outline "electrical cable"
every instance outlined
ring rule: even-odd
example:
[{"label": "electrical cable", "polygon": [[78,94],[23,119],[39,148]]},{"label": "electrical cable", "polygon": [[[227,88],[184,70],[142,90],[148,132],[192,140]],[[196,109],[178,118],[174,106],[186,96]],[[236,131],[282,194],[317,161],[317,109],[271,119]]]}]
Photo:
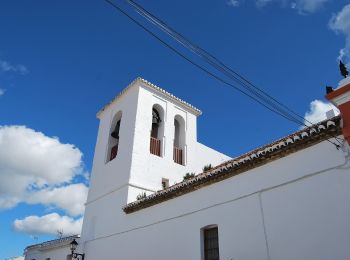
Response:
[{"label": "electrical cable", "polygon": [[[136,9],[137,12],[149,21],[165,32],[175,40],[199,56],[204,59],[218,70],[225,74],[232,79],[236,81],[241,85],[248,89],[256,95],[262,99],[265,98],[264,102],[269,102],[270,105],[274,105],[265,97],[271,98],[270,99],[275,102],[279,105],[284,107],[293,113],[297,116],[304,120],[304,118],[296,113],[261,89],[257,87],[245,78],[230,68],[223,63],[217,58],[200,47],[196,45],[179,33],[173,29],[168,25],[164,22],[146,10],[141,6],[135,2],[131,0],[126,0],[126,2]],[[258,92],[254,91],[257,90],[266,97],[261,96]]]},{"label": "electrical cable", "polygon": [[[190,63],[198,68],[212,77],[228,86],[232,87],[238,91],[254,100],[269,110],[289,120],[291,120],[288,118],[264,104],[260,101],[254,97],[244,91],[238,87],[224,80],[218,76],[209,71],[203,67],[194,62],[170,45],[160,38],[155,34],[132,17],[110,0],[104,0],[120,12],[126,16],[136,24],[146,31],[148,33],[159,41],[164,45],[181,57]],[[298,124],[300,123],[296,122],[294,122]]]},{"label": "electrical cable", "polygon": [[[138,13],[150,22],[166,33],[179,43],[202,58],[208,63],[221,72],[238,83],[259,98],[264,102],[271,106],[287,117],[293,120],[289,120],[294,122],[298,121],[298,124],[307,127],[309,126],[304,123],[306,122],[312,125],[313,123],[297,113],[287,106],[263,90],[255,85],[250,81],[226,65],[213,55],[192,42],[185,37],[180,33],[175,30],[163,21],[148,11],[140,5],[132,0],[125,0],[128,4],[132,6]],[[336,136],[333,136],[340,145],[341,144]],[[287,111],[283,110],[286,109]],[[297,119],[300,118],[301,120]]]},{"label": "electrical cable", "polygon": [[[154,33],[139,22],[110,0],[103,0],[105,1],[121,13],[127,17],[133,22],[159,41],[168,48],[184,59],[190,63],[210,76],[223,83],[224,84],[229,86],[233,88],[252,99],[272,112],[283,117],[288,120],[293,122],[299,125],[308,126],[302,123],[294,117],[290,117],[290,115],[286,114],[285,111],[278,109],[278,107],[271,105],[271,103],[266,104],[262,103],[267,101],[262,99],[262,101],[248,93],[236,86],[224,80],[215,74],[211,72],[202,66],[196,63],[190,59],[159,37]],[[336,144],[329,140],[326,140],[336,146],[337,150],[340,146]],[[341,145],[337,137],[335,137],[336,141]],[[260,92],[264,93],[261,89]],[[131,0],[126,0],[129,1]]]},{"label": "electrical cable", "polygon": [[[192,51],[199,56],[203,58],[214,67],[222,72],[232,79],[236,80],[240,84],[247,88],[249,88],[254,94],[259,96],[260,98],[264,98],[255,91],[250,88],[252,87],[258,91],[266,97],[270,99],[294,115],[300,118],[304,123],[304,120],[309,123],[312,124],[312,123],[291,109],[263,90],[252,83],[247,79],[226,65],[213,55],[192,42],[172,28],[167,24],[159,18],[149,12],[140,5],[132,0],[124,0],[135,9],[137,12],[149,21],[165,32],[182,45]],[[272,105],[274,105],[266,99],[264,101]],[[306,124],[300,124],[306,126]],[[234,75],[232,78],[232,74]],[[240,81],[243,80],[244,82]]]}]

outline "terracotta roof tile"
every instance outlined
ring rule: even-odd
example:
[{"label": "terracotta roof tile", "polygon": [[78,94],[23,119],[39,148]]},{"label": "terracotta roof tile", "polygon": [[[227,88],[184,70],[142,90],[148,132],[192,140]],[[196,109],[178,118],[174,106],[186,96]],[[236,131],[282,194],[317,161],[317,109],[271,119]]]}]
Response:
[{"label": "terracotta roof tile", "polygon": [[31,249],[41,249],[53,246],[60,245],[63,243],[65,243],[65,244],[69,242],[69,243],[74,239],[76,239],[80,237],[79,235],[74,235],[70,236],[64,237],[61,238],[48,241],[46,241],[42,243],[31,245],[26,247],[25,250],[26,251],[30,250]]},{"label": "terracotta roof tile", "polygon": [[127,92],[128,89],[132,87],[135,83],[140,82],[144,84],[146,86],[166,96],[176,103],[179,103],[186,107],[190,110],[197,116],[201,115],[202,113],[199,109],[195,107],[183,100],[177,97],[163,89],[156,85],[140,77],[138,77],[133,81],[117,95],[108,103],[97,113],[97,117],[111,104],[116,100],[120,98],[123,94]]},{"label": "terracotta roof tile", "polygon": [[174,185],[168,188],[152,194],[143,199],[132,202],[123,207],[124,212],[128,214],[185,194],[206,186],[234,176],[272,161],[286,156],[297,151],[304,149],[335,136],[341,134],[340,121],[340,115],[329,120],[326,120],[291,134],[276,141],[261,147],[237,157],[217,166],[209,171],[201,173],[193,178]]}]

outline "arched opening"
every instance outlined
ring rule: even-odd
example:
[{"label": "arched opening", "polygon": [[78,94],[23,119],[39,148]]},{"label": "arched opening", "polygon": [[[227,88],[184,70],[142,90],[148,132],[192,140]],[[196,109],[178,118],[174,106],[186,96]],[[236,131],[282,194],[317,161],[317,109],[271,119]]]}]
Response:
[{"label": "arched opening", "polygon": [[154,138],[158,138],[158,135],[160,124],[163,121],[160,118],[160,116],[158,110],[155,108],[153,108],[152,111],[152,125],[151,136]]},{"label": "arched opening", "polygon": [[122,116],[122,112],[120,110],[114,117],[112,121],[111,127],[109,135],[108,147],[107,158],[107,162],[112,160],[116,157],[118,153],[119,141],[120,137],[119,136],[121,121]]},{"label": "arched opening", "polygon": [[174,162],[179,164],[184,165],[184,158],[185,138],[185,123],[184,119],[180,116],[176,115],[174,119],[174,141],[173,156]]},{"label": "arched opening", "polygon": [[163,120],[164,116],[164,112],[163,108],[159,105],[155,104],[152,108],[152,124],[150,140],[150,153],[159,156],[161,156],[161,141],[163,137],[164,128],[164,124]]}]

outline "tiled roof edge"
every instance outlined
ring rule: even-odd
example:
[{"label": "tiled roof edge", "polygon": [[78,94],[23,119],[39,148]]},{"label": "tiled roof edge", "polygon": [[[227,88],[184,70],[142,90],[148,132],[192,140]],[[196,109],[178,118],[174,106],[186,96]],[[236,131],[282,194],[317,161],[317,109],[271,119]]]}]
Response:
[{"label": "tiled roof edge", "polygon": [[140,200],[132,202],[123,207],[124,212],[128,214],[157,204],[193,191],[205,186],[209,185],[234,176],[252,169],[265,164],[269,162],[286,156],[292,153],[306,148],[325,140],[338,135],[341,133],[340,122],[340,115],[331,119],[326,120],[291,134],[278,140],[258,148],[221,164],[206,172],[201,173],[190,179],[174,185],[166,189],[158,191]]},{"label": "tiled roof edge", "polygon": [[46,241],[41,243],[28,246],[25,249],[25,251],[32,249],[35,249],[42,248],[59,244],[63,242],[71,241],[72,240],[78,238],[80,238],[80,235],[71,235],[73,236],[69,236],[57,239]]},{"label": "tiled roof edge", "polygon": [[170,99],[183,105],[190,109],[190,110],[194,112],[194,114],[198,116],[202,114],[201,110],[200,110],[187,102],[179,98],[156,85],[140,77],[138,77],[134,80],[125,88],[101,109],[99,111],[97,114],[97,117],[110,105],[116,100],[120,98],[123,94],[127,92],[127,90],[131,87],[138,81],[142,82],[143,83],[147,86],[165,95],[170,98]]}]

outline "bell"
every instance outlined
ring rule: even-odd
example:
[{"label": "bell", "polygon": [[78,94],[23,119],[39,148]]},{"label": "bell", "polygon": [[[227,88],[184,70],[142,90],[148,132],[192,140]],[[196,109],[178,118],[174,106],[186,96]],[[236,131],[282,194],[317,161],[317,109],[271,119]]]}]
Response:
[{"label": "bell", "polygon": [[116,126],[114,130],[111,134],[112,137],[118,139],[119,139],[119,134],[120,124],[120,120],[119,120],[116,125]]},{"label": "bell", "polygon": [[158,112],[156,111],[158,110],[153,109],[152,112],[152,124],[157,124],[161,123],[161,120]]},{"label": "bell", "polygon": [[111,134],[112,137],[118,139],[119,139],[119,136],[117,131],[115,129]]}]

